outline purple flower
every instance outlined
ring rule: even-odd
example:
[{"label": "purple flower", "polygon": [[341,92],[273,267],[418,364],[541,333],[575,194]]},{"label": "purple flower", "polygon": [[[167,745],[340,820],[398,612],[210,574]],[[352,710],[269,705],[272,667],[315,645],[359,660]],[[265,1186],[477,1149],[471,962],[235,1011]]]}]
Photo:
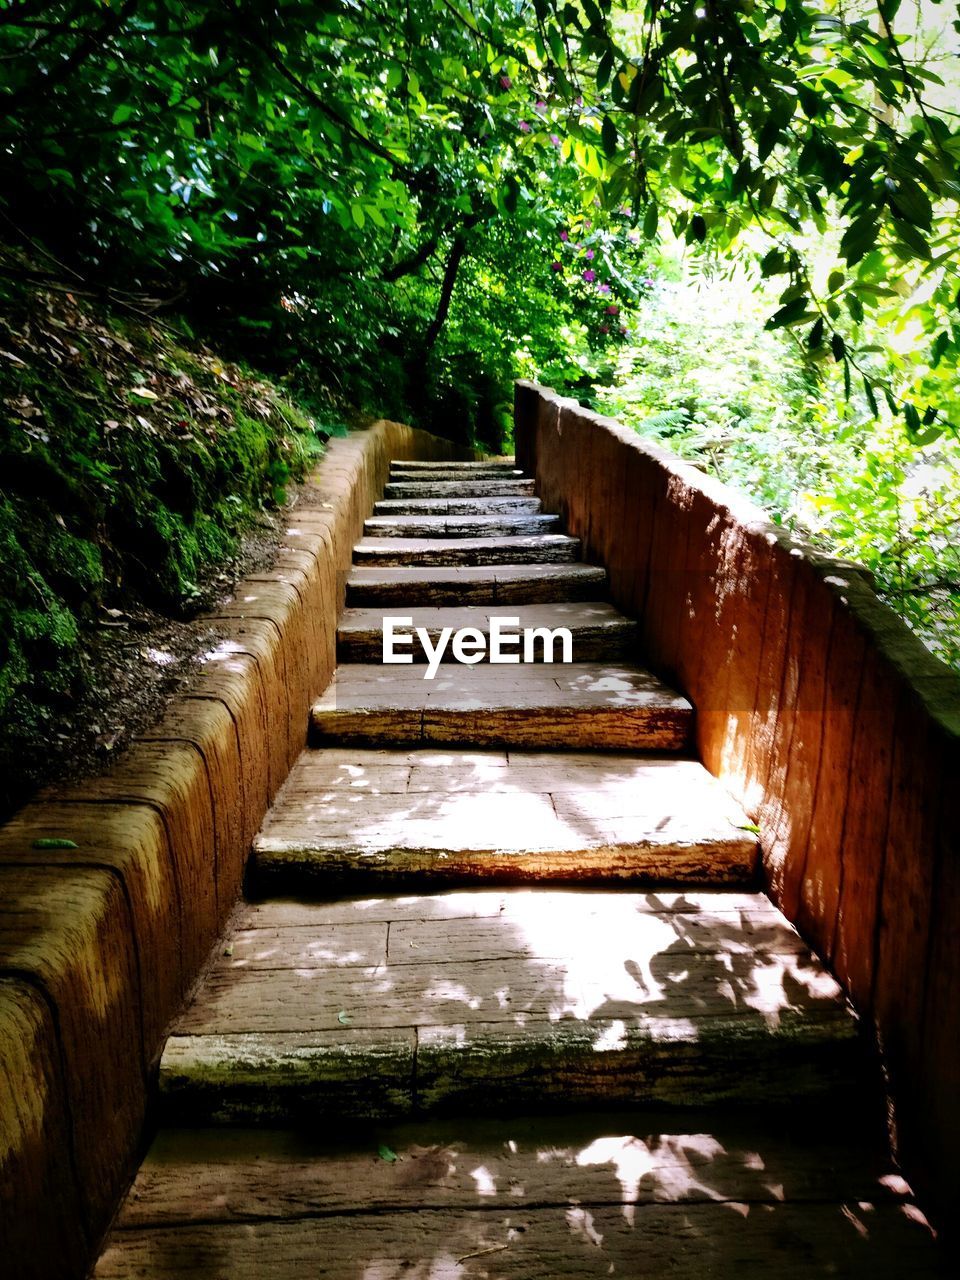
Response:
[{"label": "purple flower", "polygon": [[615,304],[611,304],[606,307],[606,314],[610,315],[615,316],[619,314],[619,306]]},{"label": "purple flower", "polygon": [[558,272],[562,270],[562,263],[559,261],[554,261],[551,265],[551,271]]},{"label": "purple flower", "polygon": [[587,260],[593,260],[595,254],[593,250],[588,248],[585,252],[585,256]]},{"label": "purple flower", "polygon": [[559,239],[565,243],[569,241],[569,233],[565,230],[561,230],[559,234]]},{"label": "purple flower", "polygon": [[600,326],[599,331],[602,334],[609,334],[610,330],[608,325],[605,324]]},{"label": "purple flower", "polygon": [[588,269],[582,272],[582,279],[588,283],[593,283],[596,279],[596,273],[592,269]]},{"label": "purple flower", "polygon": [[522,119],[519,123],[519,128],[521,132],[526,134],[531,132],[531,127],[529,123]]},{"label": "purple flower", "polygon": [[642,283],[645,287],[651,287],[656,283],[653,279],[648,277],[643,280]]},{"label": "purple flower", "polygon": [[500,84],[503,89],[507,90],[511,88],[512,82],[509,76],[504,75],[500,77]]},{"label": "purple flower", "polygon": [[610,286],[605,283],[598,285],[598,292],[602,294],[606,294],[610,293]]},{"label": "purple flower", "polygon": [[540,100],[536,102],[535,107],[536,111],[541,114],[545,114],[547,109],[547,105],[545,101]]},{"label": "purple flower", "polygon": [[562,145],[559,136],[555,134],[550,134],[550,141],[555,147],[559,147]]}]

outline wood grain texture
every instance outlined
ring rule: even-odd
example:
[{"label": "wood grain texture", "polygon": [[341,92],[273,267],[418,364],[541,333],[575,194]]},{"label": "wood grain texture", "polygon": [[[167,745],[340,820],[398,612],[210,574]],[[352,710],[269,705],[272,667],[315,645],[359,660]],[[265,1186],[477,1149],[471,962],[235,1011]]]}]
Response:
[{"label": "wood grain texture", "polygon": [[255,880],[261,888],[320,886],[334,877],[408,877],[416,879],[581,880],[608,878],[654,883],[749,884],[756,872],[756,842],[743,815],[698,763],[656,758],[529,753],[454,753],[314,750],[303,753],[255,843]]},{"label": "wood grain texture", "polygon": [[99,1280],[121,1280],[148,1275],[154,1278],[231,1276],[231,1280],[285,1280],[322,1269],[323,1276],[354,1280],[356,1276],[444,1276],[552,1280],[563,1277],[642,1276],[647,1280],[701,1280],[706,1275],[731,1280],[744,1274],[770,1280],[805,1280],[836,1275],[875,1280],[900,1280],[905,1273],[922,1278],[942,1275],[928,1229],[896,1207],[863,1208],[841,1204],[763,1207],[733,1201],[715,1205],[643,1207],[628,1219],[622,1207],[575,1204],[518,1212],[442,1211],[243,1225],[197,1226],[172,1232],[131,1232],[115,1236],[96,1273]]},{"label": "wood grain texture", "polygon": [[[491,617],[516,619],[510,626],[501,625],[501,633],[516,636],[528,629],[569,630],[572,640],[572,662],[592,662],[628,660],[635,654],[637,643],[637,624],[603,601],[588,601],[524,605],[516,605],[508,615],[501,606],[486,607],[474,605],[426,607],[402,605],[402,614],[391,610],[391,615],[413,618],[402,630],[414,639],[402,649],[419,665],[427,662],[427,654],[415,633],[418,628],[425,629],[434,645],[442,630],[448,628],[454,633],[463,628],[473,628],[489,640]],[[349,608],[341,615],[337,635],[338,658],[343,662],[373,663],[381,661],[383,649],[384,610]],[[521,637],[504,650],[518,661],[501,665],[509,672],[516,669],[524,655],[524,645]],[[542,661],[545,652],[544,641],[536,640],[533,652],[536,661]],[[442,655],[444,662],[457,662],[452,644],[448,643]],[[560,640],[549,649],[558,659],[563,655]]]},{"label": "wood grain texture", "polygon": [[[626,1215],[634,1205],[737,1203],[768,1205],[862,1201],[883,1206],[911,1204],[909,1189],[894,1169],[880,1134],[850,1115],[832,1127],[803,1112],[784,1117],[714,1108],[673,1112],[652,1110],[509,1118],[446,1117],[330,1133],[232,1128],[161,1131],[155,1140],[115,1226],[118,1231],[328,1215],[442,1209],[514,1210],[572,1203],[622,1205]],[[395,1154],[396,1161],[376,1157],[380,1144]]]},{"label": "wood grain texture", "polygon": [[[761,895],[695,894],[568,893],[541,889],[504,892],[504,909],[493,916],[488,895],[475,914],[464,914],[470,896],[435,894],[419,920],[416,901],[399,900],[400,918],[392,919],[390,903],[356,899],[352,918],[342,905],[333,920],[324,904],[301,904],[292,924],[289,908],[261,904],[253,930],[238,919],[234,945],[216,960],[168,1043],[161,1066],[161,1086],[172,1113],[196,1118],[288,1115],[334,1107],[342,1114],[471,1106],[479,1100],[506,1107],[551,1098],[581,1105],[595,1098],[686,1103],[726,1099],[781,1101],[804,1094],[843,1096],[858,1076],[857,1029],[835,986],[792,929]],[[406,1095],[397,1081],[395,1037],[414,1029],[416,1050]]]},{"label": "wood grain texture", "polygon": [[542,747],[678,750],[686,744],[693,712],[687,702],[640,668],[587,664],[521,665],[508,677],[502,669],[486,665],[441,667],[432,681],[426,681],[414,667],[342,666],[312,712],[312,730],[316,741],[333,740],[380,743],[431,741]]},{"label": "wood grain texture", "polygon": [[530,536],[559,531],[559,520],[557,516],[526,512],[502,513],[486,514],[381,514],[370,517],[364,523],[364,535],[368,537],[435,538],[440,537],[459,538]]},{"label": "wood grain texture", "polygon": [[562,534],[539,534],[528,536],[438,538],[366,537],[354,547],[354,560],[357,565],[431,565],[524,564],[569,563],[579,559],[580,541]]},{"label": "wood grain texture", "polygon": [[410,567],[355,567],[347,577],[347,603],[352,607],[380,605],[431,606],[478,604],[521,604],[602,599],[605,593],[607,578],[604,569],[595,566],[574,563],[561,565]]},{"label": "wood grain texture", "polygon": [[374,504],[374,515],[465,515],[516,514],[520,513],[537,514],[543,509],[539,497],[516,497],[494,498],[483,498],[382,499]]},{"label": "wood grain texture", "polygon": [[383,498],[419,498],[536,496],[534,481],[525,479],[475,478],[469,476],[461,480],[442,481],[431,478],[420,480],[391,481],[386,484],[383,493]]}]

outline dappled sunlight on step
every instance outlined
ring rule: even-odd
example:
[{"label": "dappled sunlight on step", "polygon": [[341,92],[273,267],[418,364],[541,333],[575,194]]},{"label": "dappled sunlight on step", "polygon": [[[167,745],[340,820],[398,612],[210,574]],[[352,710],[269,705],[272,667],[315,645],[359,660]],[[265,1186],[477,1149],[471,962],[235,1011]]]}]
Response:
[{"label": "dappled sunlight on step", "polygon": [[[600,1093],[610,1097],[674,1100],[731,1096],[747,1100],[843,1086],[857,1059],[856,1027],[837,987],[779,913],[761,895],[570,892],[535,889],[476,895],[463,893],[336,903],[267,903],[240,913],[229,955],[219,956],[168,1044],[161,1067],[161,1085],[175,1114],[244,1116],[246,1091],[277,1114],[354,1107],[362,1086],[389,1085],[389,1110],[428,1109],[472,1096],[498,1102],[580,1098]],[[330,1069],[332,1043],[343,1047],[334,1071]]]},{"label": "dappled sunlight on step", "polygon": [[137,1273],[161,1280],[203,1274],[251,1280],[321,1274],[342,1280],[497,1276],[517,1280],[615,1276],[690,1280],[746,1274],[768,1280],[808,1280],[815,1276],[864,1274],[882,1280],[903,1280],[896,1266],[909,1256],[911,1278],[937,1275],[931,1235],[904,1182],[892,1170],[876,1134],[848,1122],[843,1140],[805,1114],[780,1123],[696,1110],[683,1118],[655,1113],[509,1120],[458,1119],[350,1132],[341,1138],[289,1132],[236,1130],[167,1131],[159,1136],[133,1188],[96,1275],[98,1280],[125,1280]]}]

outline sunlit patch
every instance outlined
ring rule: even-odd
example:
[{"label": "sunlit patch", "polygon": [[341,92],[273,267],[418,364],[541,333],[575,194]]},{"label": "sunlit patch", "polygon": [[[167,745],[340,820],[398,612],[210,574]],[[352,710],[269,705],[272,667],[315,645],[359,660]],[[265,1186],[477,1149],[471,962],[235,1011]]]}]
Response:
[{"label": "sunlit patch", "polygon": [[481,1165],[470,1172],[470,1177],[474,1180],[477,1195],[488,1197],[496,1195],[496,1185],[494,1177],[486,1167]]},{"label": "sunlit patch", "polygon": [[578,1206],[572,1206],[566,1210],[566,1220],[572,1234],[585,1242],[598,1247],[602,1245],[603,1235],[595,1229],[593,1215],[587,1210]]},{"label": "sunlit patch", "polygon": [[150,661],[159,666],[166,666],[176,661],[175,655],[166,650],[151,647],[142,651]]},{"label": "sunlit patch", "polygon": [[595,1052],[608,1052],[621,1050],[626,1048],[628,1038],[626,1024],[621,1020],[614,1020],[610,1025],[599,1033],[592,1043],[592,1047]]}]

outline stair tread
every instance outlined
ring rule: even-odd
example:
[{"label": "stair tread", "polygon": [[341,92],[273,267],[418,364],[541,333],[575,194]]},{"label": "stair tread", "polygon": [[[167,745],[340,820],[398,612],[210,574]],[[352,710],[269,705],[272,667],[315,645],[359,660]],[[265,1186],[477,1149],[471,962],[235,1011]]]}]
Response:
[{"label": "stair tread", "polygon": [[385,499],[410,497],[417,498],[535,496],[535,484],[533,480],[518,478],[484,478],[468,476],[461,480],[441,480],[431,477],[420,480],[388,481],[383,495]]},{"label": "stair tread", "polygon": [[487,468],[480,466],[460,469],[451,467],[435,468],[425,472],[417,468],[410,468],[404,464],[392,464],[390,471],[391,482],[427,478],[432,481],[439,481],[481,478],[489,476],[496,479],[528,479],[520,469],[503,467]]},{"label": "stair tread", "polygon": [[383,499],[374,504],[374,515],[409,514],[455,515],[460,514],[493,515],[499,513],[527,513],[538,514],[543,506],[539,498],[526,496],[515,497],[457,498]]},{"label": "stair tread", "polygon": [[[609,661],[629,655],[637,640],[637,624],[608,603],[600,601],[564,602],[512,605],[508,614],[502,605],[417,606],[397,605],[386,612],[381,608],[348,608],[341,615],[337,632],[338,656],[344,662],[379,662],[382,656],[384,616],[409,618],[413,621],[402,629],[412,635],[411,627],[425,629],[435,644],[443,628],[455,631],[470,627],[489,637],[492,617],[502,620],[502,634],[518,636],[518,629],[541,628],[552,632],[562,627],[571,633],[573,661],[602,660]],[[414,664],[426,663],[427,655],[419,640],[415,639],[397,649],[413,657]],[[523,642],[519,637],[505,650],[514,656],[514,663],[502,664],[508,672],[514,670],[523,651]],[[442,655],[445,662],[454,661],[452,646],[449,641]],[[543,643],[537,642],[534,652],[539,661],[543,655]],[[559,641],[551,649],[559,659],[563,651]],[[505,619],[515,619],[516,623],[506,626]]]},{"label": "stair tread", "polygon": [[358,564],[426,564],[543,563],[576,561],[580,550],[580,541],[565,534],[545,533],[546,534],[487,537],[437,538],[363,537],[354,547],[354,562]]},{"label": "stair tread", "polygon": [[440,514],[382,514],[367,518],[364,523],[365,536],[435,538],[458,538],[532,536],[558,530],[559,516],[539,513],[518,512],[476,515]]},{"label": "stair tread", "polygon": [[427,472],[450,470],[469,472],[485,471],[489,470],[495,472],[517,470],[514,457],[501,457],[499,458],[469,461],[422,460],[393,460],[390,467]]},{"label": "stair tread", "polygon": [[285,875],[296,883],[337,873],[483,879],[594,879],[600,877],[721,884],[750,882],[755,874],[757,846],[744,814],[699,763],[656,757],[576,754],[313,749],[303,752],[274,804],[255,843],[257,874]]},{"label": "stair tread", "polygon": [[[624,1205],[695,1204],[710,1198],[705,1181],[718,1191],[720,1200],[761,1204],[862,1201],[884,1205],[909,1203],[909,1195],[876,1134],[859,1125],[844,1126],[843,1133],[785,1118],[778,1126],[768,1117],[704,1107],[686,1112],[630,1111],[556,1116],[431,1118],[428,1129],[419,1121],[384,1126],[377,1135],[398,1160],[372,1160],[369,1144],[346,1134],[317,1138],[301,1132],[234,1128],[167,1130],[157,1136],[116,1222],[118,1230],[300,1216],[306,1213],[444,1208],[495,1207],[622,1201]],[[616,1171],[634,1152],[644,1176],[620,1183]],[[479,1190],[474,1171],[484,1167],[490,1176]]]},{"label": "stair tread", "polygon": [[352,566],[347,575],[347,600],[352,605],[389,604],[399,606],[429,604],[512,603],[561,601],[596,597],[604,591],[607,581],[606,571],[599,567],[574,562],[562,564],[410,566]]},{"label": "stair tread", "polygon": [[538,747],[580,747],[680,749],[687,742],[692,714],[690,703],[644,669],[626,664],[620,666],[597,663],[527,664],[506,668],[487,664],[442,666],[431,681],[424,679],[422,667],[342,664],[312,712],[313,730],[327,737],[341,735],[345,740],[416,741],[501,742]]},{"label": "stair tread", "polygon": [[221,1118],[243,1115],[245,1089],[263,1106],[281,1111],[315,1087],[327,1106],[383,1112],[426,1111],[475,1098],[498,1100],[556,1096],[571,1102],[596,1097],[678,1102],[730,1099],[781,1100],[848,1082],[859,1050],[856,1024],[837,985],[764,894],[587,892],[536,888],[481,895],[479,910],[466,892],[431,895],[428,910],[417,912],[417,899],[355,899],[352,914],[336,902],[336,922],[327,923],[324,903],[295,903],[295,925],[281,900],[240,909],[230,946],[217,956],[167,1044],[160,1066],[160,1087],[174,1109],[210,1106]]}]

